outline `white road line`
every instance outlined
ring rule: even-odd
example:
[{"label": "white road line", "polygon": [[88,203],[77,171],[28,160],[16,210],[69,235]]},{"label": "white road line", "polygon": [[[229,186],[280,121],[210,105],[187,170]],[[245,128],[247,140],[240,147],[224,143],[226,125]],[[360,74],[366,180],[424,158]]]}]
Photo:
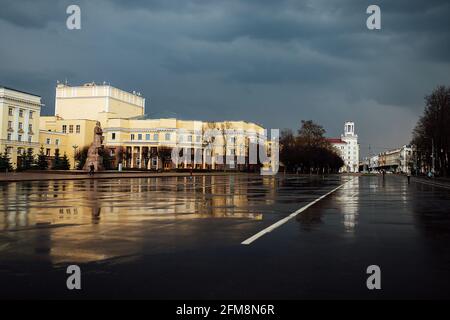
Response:
[{"label": "white road line", "polygon": [[284,218],[280,220],[268,227],[259,232],[241,243],[243,245],[249,245],[264,235],[270,232],[284,224],[296,216],[326,197],[338,190],[351,181],[356,178],[353,178],[320,197],[301,208]]}]

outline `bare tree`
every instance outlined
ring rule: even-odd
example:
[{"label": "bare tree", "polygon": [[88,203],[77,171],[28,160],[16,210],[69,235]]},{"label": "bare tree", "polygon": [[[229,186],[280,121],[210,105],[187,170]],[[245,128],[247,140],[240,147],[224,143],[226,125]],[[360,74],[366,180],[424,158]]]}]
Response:
[{"label": "bare tree", "polygon": [[439,86],[429,95],[425,96],[425,107],[424,112],[413,131],[412,144],[416,147],[415,162],[416,168],[426,172],[434,169],[436,174],[444,176],[448,176],[450,172],[450,165],[449,161],[450,153],[450,87]]}]

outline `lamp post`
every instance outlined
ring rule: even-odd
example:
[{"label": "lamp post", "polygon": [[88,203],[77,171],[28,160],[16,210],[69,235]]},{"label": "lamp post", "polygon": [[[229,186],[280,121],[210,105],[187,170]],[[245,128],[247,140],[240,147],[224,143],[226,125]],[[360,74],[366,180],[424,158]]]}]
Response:
[{"label": "lamp post", "polygon": [[77,145],[74,145],[72,146],[74,150],[74,171],[76,168],[76,158],[75,160],[76,156],[76,151],[78,147]]}]

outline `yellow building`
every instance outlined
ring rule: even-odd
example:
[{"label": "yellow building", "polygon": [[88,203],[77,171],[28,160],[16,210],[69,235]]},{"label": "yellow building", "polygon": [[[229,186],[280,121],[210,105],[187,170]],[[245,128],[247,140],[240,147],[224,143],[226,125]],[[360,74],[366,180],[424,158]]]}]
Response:
[{"label": "yellow building", "polygon": [[18,164],[19,155],[32,149],[35,154],[40,147],[39,142],[39,122],[41,107],[41,97],[30,93],[24,92],[6,87],[0,87],[0,152],[7,150],[14,167]]},{"label": "yellow building", "polygon": [[73,166],[75,153],[85,146],[91,145],[93,141],[93,133],[96,122],[95,120],[81,119],[71,119],[67,120],[56,116],[42,116],[39,121],[41,130],[40,133],[40,144],[44,149],[47,156],[53,157],[55,153],[56,149],[58,149],[61,156],[65,154],[69,157],[72,168]]},{"label": "yellow building", "polygon": [[[105,145],[113,157],[120,154],[118,161],[122,163],[125,167],[155,169],[186,168],[209,169],[224,169],[226,164],[229,169],[240,169],[249,164],[248,154],[251,142],[264,137],[264,129],[256,124],[242,121],[212,122],[172,119],[150,119],[146,120],[126,119],[109,119],[104,129]],[[164,156],[160,155],[161,150],[173,149],[178,148],[181,154],[179,161],[164,161]]]},{"label": "yellow building", "polygon": [[1,87],[0,92],[1,119],[0,123],[1,141],[0,147],[9,151],[13,164],[17,164],[19,154],[31,148],[36,155],[42,146],[45,154],[51,159],[59,149],[60,156],[67,154],[73,169],[76,152],[92,144],[94,137],[94,129],[98,120],[103,130],[104,145],[111,158],[111,168],[117,168],[120,162],[124,168],[152,169],[156,170],[178,168],[219,169],[244,169],[250,166],[250,151],[262,138],[265,142],[265,129],[258,124],[242,121],[210,122],[174,119],[145,119],[145,99],[137,92],[129,93],[105,84],[89,83],[81,86],[70,86],[66,84],[58,84],[56,88],[54,116],[40,116],[41,98],[31,94]]},{"label": "yellow building", "polygon": [[130,93],[111,86],[106,84],[100,85],[93,83],[88,83],[81,86],[71,86],[59,83],[56,88],[55,107],[55,115],[66,120],[73,120],[84,119],[101,121],[102,127],[105,127],[107,119],[112,118],[130,118],[144,115],[145,111],[145,99],[137,92]]},{"label": "yellow building", "polygon": [[[242,168],[249,164],[249,149],[252,142],[256,145],[257,139],[264,139],[264,128],[256,124],[242,121],[209,122],[173,119],[145,119],[145,99],[137,92],[129,93],[111,86],[90,83],[80,86],[72,86],[65,84],[58,84],[56,88],[55,107],[55,116],[41,118],[41,143],[52,156],[56,148],[68,155],[72,164],[75,151],[74,146],[82,148],[92,143],[95,124],[99,121],[104,132],[104,144],[113,160],[111,166],[116,168],[120,162],[126,168],[154,169],[187,168],[210,169],[224,169],[227,162],[227,168]],[[179,160],[172,161],[172,152],[173,148],[178,148]]]}]

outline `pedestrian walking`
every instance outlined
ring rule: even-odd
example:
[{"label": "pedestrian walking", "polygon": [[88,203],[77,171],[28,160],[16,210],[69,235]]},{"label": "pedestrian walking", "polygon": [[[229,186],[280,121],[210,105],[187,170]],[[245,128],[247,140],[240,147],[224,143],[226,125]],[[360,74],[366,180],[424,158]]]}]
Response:
[{"label": "pedestrian walking", "polygon": [[93,176],[95,171],[95,167],[93,163],[91,162],[90,166],[89,167],[89,176]]}]

